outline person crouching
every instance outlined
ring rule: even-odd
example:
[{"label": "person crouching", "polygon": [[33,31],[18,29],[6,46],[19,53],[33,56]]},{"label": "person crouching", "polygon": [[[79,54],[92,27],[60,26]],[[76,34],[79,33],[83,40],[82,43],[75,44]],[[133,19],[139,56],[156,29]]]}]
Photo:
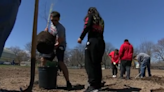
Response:
[{"label": "person crouching", "polygon": [[150,62],[150,56],[148,54],[144,53],[139,53],[138,55],[133,57],[136,61],[137,59],[140,65],[140,71],[139,69],[140,76],[141,78],[145,77],[145,71],[147,67],[148,74],[149,78],[151,75]]},{"label": "person crouching", "polygon": [[119,55],[118,51],[120,50],[116,49],[110,53],[109,56],[111,59],[112,73],[114,79],[117,75],[117,70],[119,59]]}]

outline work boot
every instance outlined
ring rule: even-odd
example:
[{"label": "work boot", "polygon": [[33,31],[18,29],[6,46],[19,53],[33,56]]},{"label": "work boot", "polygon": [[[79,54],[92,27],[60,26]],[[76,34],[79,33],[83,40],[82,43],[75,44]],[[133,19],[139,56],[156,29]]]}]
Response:
[{"label": "work boot", "polygon": [[120,76],[119,79],[124,79],[124,77]]},{"label": "work boot", "polygon": [[153,75],[149,74],[149,78],[150,77]]},{"label": "work boot", "polygon": [[116,75],[111,76],[114,78],[116,78]]},{"label": "work boot", "polygon": [[104,87],[106,82],[104,81],[101,82],[101,87]]},{"label": "work boot", "polygon": [[67,90],[71,90],[72,89],[72,85],[68,80],[67,85]]},{"label": "work boot", "polygon": [[126,77],[127,81],[128,80],[132,79],[130,77]]},{"label": "work boot", "polygon": [[83,92],[98,92],[100,90],[93,88],[95,87],[90,86]]},{"label": "work boot", "polygon": [[141,79],[145,77],[141,76],[140,76]]}]

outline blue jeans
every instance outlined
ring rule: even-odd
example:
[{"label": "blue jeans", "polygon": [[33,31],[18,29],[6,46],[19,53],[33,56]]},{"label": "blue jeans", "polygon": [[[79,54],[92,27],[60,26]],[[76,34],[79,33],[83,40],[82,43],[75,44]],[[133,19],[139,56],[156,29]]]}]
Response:
[{"label": "blue jeans", "polygon": [[16,18],[19,7],[21,3],[21,0],[0,0],[0,58],[6,41],[12,30],[15,23]]},{"label": "blue jeans", "polygon": [[150,63],[150,57],[146,57],[148,58],[144,58],[144,59],[141,63],[140,72],[141,72],[140,76],[143,77],[145,77],[145,72],[147,67],[148,72],[148,76],[151,76]]}]

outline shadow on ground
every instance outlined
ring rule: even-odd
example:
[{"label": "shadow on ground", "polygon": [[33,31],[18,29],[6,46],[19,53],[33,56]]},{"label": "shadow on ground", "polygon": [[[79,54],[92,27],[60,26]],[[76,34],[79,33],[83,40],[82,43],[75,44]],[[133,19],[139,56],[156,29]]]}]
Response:
[{"label": "shadow on ground", "polygon": [[0,89],[0,92],[19,92],[21,91],[11,90]]},{"label": "shadow on ground", "polygon": [[103,86],[106,88],[102,88],[100,92],[135,92],[133,91],[138,92],[140,92],[141,88],[129,87],[131,86],[123,85],[127,87],[127,88],[120,89],[116,89],[108,88],[109,87],[112,85],[116,85],[114,84],[109,85]]},{"label": "shadow on ground", "polygon": [[[73,85],[72,89],[71,89],[68,91],[75,90],[81,90],[85,88],[85,85],[84,85],[76,84],[78,85]],[[59,87],[58,85],[57,89],[68,90],[66,87]]]},{"label": "shadow on ground", "polygon": [[127,88],[119,89],[115,89],[105,88],[107,89],[103,89],[99,92],[135,92],[133,91],[137,92],[140,92],[141,89],[139,88]]},{"label": "shadow on ground", "polygon": [[[84,85],[76,84],[78,85],[73,85],[73,88],[68,90],[66,87],[57,87],[56,89],[62,90],[60,89],[65,90],[71,91],[74,90],[81,90],[85,88],[85,86]],[[20,92],[22,91],[10,90],[0,89],[0,92]]]},{"label": "shadow on ground", "polygon": [[162,88],[158,88],[160,89],[153,89],[149,92],[164,92],[164,89]]},{"label": "shadow on ground", "polygon": [[[85,88],[85,85],[77,84],[76,85],[72,85],[72,89],[68,89],[70,90],[68,91],[75,90],[81,90]],[[64,90],[68,90],[66,87],[60,86],[56,86],[58,87],[54,89]],[[40,83],[37,81],[35,81],[34,84],[37,85]],[[51,89],[50,88],[50,90],[51,90]]]}]

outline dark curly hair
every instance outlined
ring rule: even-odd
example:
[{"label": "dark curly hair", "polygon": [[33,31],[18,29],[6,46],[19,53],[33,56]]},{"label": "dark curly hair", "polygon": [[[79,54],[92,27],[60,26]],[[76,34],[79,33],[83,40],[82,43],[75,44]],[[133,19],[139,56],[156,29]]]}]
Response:
[{"label": "dark curly hair", "polygon": [[60,18],[60,13],[56,11],[52,11],[51,14],[52,17],[56,17]]},{"label": "dark curly hair", "polygon": [[96,22],[100,21],[101,19],[102,21],[102,18],[99,13],[97,9],[95,8],[97,7],[90,7],[88,10],[88,12],[85,18],[84,19],[85,21],[86,17],[87,17],[91,14],[92,15],[95,17],[94,20]]}]

